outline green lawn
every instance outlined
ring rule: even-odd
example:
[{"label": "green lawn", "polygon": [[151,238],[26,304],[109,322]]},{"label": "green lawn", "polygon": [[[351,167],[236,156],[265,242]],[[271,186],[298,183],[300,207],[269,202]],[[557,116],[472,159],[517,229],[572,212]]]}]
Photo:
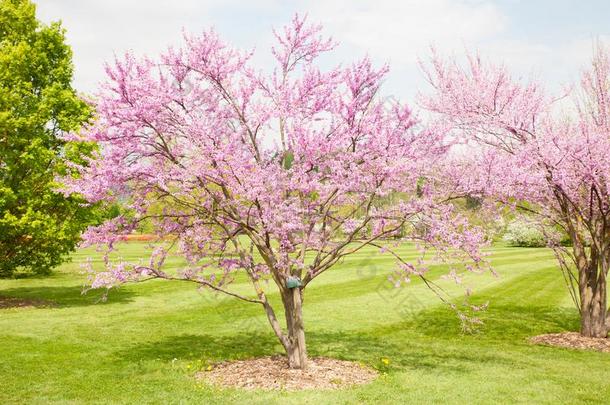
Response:
[{"label": "green lawn", "polygon": [[[610,354],[528,345],[529,335],[578,329],[577,318],[550,250],[496,247],[492,251],[492,262],[500,277],[470,275],[467,282],[474,287],[476,302],[490,301],[490,308],[482,316],[486,324],[474,335],[461,335],[457,318],[417,281],[401,289],[390,289],[384,281],[392,268],[392,259],[363,251],[318,279],[305,292],[305,317],[310,354],[359,361],[383,370],[381,377],[370,385],[335,391],[270,392],[261,391],[219,390],[194,381],[196,371],[220,360],[254,357],[281,352],[259,306],[201,292],[188,283],[158,281],[126,286],[110,294],[107,302],[98,302],[100,293],[79,294],[85,279],[77,265],[94,252],[78,251],[72,263],[64,266],[51,277],[0,281],[0,295],[55,301],[56,307],[0,309],[0,404],[11,403],[313,403],[317,404],[364,403],[610,403]],[[145,255],[145,244],[132,243],[121,247],[123,257],[137,258]],[[383,356],[391,360],[388,368],[381,365]],[[247,291],[245,282],[235,288]],[[438,277],[442,269],[431,270]],[[170,264],[179,265],[175,258]]]}]

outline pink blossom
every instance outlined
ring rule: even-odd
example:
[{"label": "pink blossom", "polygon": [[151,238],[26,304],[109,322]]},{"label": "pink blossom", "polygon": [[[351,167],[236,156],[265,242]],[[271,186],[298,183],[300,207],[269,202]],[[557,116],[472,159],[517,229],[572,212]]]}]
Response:
[{"label": "pink blossom", "polygon": [[[399,102],[390,103],[378,95],[389,67],[374,68],[368,57],[346,66],[323,71],[317,59],[336,45],[322,36],[321,29],[296,16],[289,26],[275,32],[276,44],[271,51],[278,63],[272,74],[260,74],[251,64],[251,53],[234,50],[211,30],[200,35],[185,35],[183,47],[169,49],[156,58],[138,58],[128,53],[106,67],[107,78],[94,101],[98,119],[78,134],[80,139],[98,144],[98,154],[65,179],[64,193],[79,193],[92,202],[125,202],[135,215],[112,220],[84,234],[85,243],[114,243],[117,234],[131,230],[144,220],[151,222],[155,235],[175,241],[176,251],[189,262],[180,279],[193,281],[218,291],[233,280],[230,274],[241,269],[253,282],[257,298],[239,298],[264,303],[266,299],[258,279],[273,280],[283,294],[286,276],[301,278],[303,287],[347,256],[366,246],[380,244],[392,252],[385,240],[391,237],[398,243],[417,241],[424,252],[431,249],[444,256],[475,263],[476,268],[483,262],[478,248],[486,240],[481,232],[471,228],[452,208],[449,198],[456,195],[449,178],[458,175],[455,170],[444,171],[442,163],[453,140],[443,127],[423,127],[410,108]],[[174,278],[161,271],[169,247],[156,248],[145,273],[140,265],[121,265],[119,270],[111,270],[113,263],[94,282],[94,286],[108,286],[140,278]],[[425,269],[417,263],[406,263],[394,252],[403,272],[423,276]],[[209,266],[221,270],[216,278],[203,275]]]}]

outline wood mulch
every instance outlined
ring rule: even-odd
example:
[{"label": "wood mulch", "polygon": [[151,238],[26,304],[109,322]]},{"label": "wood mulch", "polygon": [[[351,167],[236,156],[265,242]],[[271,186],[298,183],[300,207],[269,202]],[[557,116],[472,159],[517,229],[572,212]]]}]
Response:
[{"label": "wood mulch", "polygon": [[358,363],[322,357],[309,359],[306,371],[290,369],[286,358],[282,356],[270,356],[259,358],[219,363],[197,374],[197,378],[217,386],[247,389],[280,390],[292,391],[310,389],[337,389],[371,382],[378,376],[378,372],[373,369]]},{"label": "wood mulch", "polygon": [[46,300],[36,299],[31,299],[12,297],[6,297],[0,296],[0,309],[18,308],[41,307],[54,307],[55,303]]},{"label": "wood mulch", "polygon": [[584,337],[576,332],[566,332],[564,333],[560,333],[548,334],[536,336],[530,339],[530,343],[555,346],[583,350],[592,350],[610,353],[610,338],[598,338]]}]

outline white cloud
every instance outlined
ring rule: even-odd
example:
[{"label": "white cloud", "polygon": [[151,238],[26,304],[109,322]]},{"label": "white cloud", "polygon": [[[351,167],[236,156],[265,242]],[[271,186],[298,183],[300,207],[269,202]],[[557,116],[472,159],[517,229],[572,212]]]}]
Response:
[{"label": "white cloud", "polygon": [[329,32],[337,33],[342,41],[367,51],[374,57],[400,64],[414,64],[419,56],[425,55],[429,46],[433,45],[448,49],[453,49],[467,43],[476,42],[496,35],[505,29],[507,20],[497,7],[488,1],[471,1],[439,0],[422,1],[408,0],[404,1],[382,0],[372,1],[331,0],[316,3],[310,15],[315,19],[320,20],[326,25]]},{"label": "white cloud", "polygon": [[[239,8],[247,12],[252,6],[257,12],[268,9],[273,4],[273,0],[264,0],[246,6],[240,5],[238,0],[146,0],[114,0],[94,1],[72,0],[43,0],[37,3],[38,16],[45,22],[61,20],[67,31],[68,42],[73,48],[75,66],[75,86],[85,91],[92,91],[103,77],[103,63],[113,59],[115,53],[119,55],[128,50],[132,50],[139,54],[155,54],[166,48],[170,44],[178,42],[181,38],[183,28],[192,32],[198,32],[216,26],[215,12]],[[230,33],[235,27],[218,27],[225,35],[225,29]]]},{"label": "white cloud", "polygon": [[[412,100],[417,88],[424,85],[416,59],[428,57],[428,46],[434,45],[442,52],[462,54],[465,49],[480,50],[483,55],[499,62],[503,61],[514,71],[523,75],[533,73],[554,88],[575,79],[579,69],[590,59],[592,39],[584,35],[565,38],[547,38],[524,33],[514,8],[510,15],[506,15],[507,9],[490,0],[336,0],[287,2],[279,0],[258,0],[246,2],[235,0],[115,0],[95,1],[73,0],[38,0],[38,15],[44,21],[62,19],[68,31],[68,41],[73,46],[76,69],[75,84],[80,90],[93,91],[103,76],[103,62],[129,49],[142,53],[156,54],[169,44],[179,42],[182,27],[195,32],[214,26],[226,40],[242,48],[257,46],[257,55],[254,61],[265,69],[270,62],[268,47],[271,41],[270,28],[286,24],[294,12],[308,13],[311,21],[323,22],[327,35],[331,35],[342,44],[330,62],[349,63],[367,52],[377,64],[390,62],[391,70],[384,92]],[[524,14],[527,4],[522,3],[518,9]]]}]

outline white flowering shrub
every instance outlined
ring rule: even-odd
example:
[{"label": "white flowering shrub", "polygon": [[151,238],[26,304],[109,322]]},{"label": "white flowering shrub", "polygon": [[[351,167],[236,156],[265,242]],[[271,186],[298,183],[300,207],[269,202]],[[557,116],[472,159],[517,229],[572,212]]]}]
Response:
[{"label": "white flowering shrub", "polygon": [[518,247],[543,247],[547,245],[547,242],[545,237],[541,230],[531,223],[524,220],[515,220],[507,226],[503,239],[508,245]]}]

